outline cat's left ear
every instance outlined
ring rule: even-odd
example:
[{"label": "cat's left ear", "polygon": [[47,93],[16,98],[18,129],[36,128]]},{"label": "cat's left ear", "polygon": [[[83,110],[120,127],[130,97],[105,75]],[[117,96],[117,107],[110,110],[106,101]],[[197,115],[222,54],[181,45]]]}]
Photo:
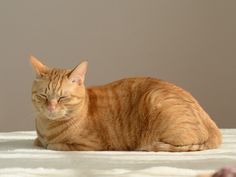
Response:
[{"label": "cat's left ear", "polygon": [[71,82],[76,83],[80,85],[84,83],[85,77],[85,75],[87,71],[88,62],[86,61],[83,62],[77,66],[69,73],[68,77]]},{"label": "cat's left ear", "polygon": [[48,67],[43,64],[35,57],[31,55],[30,57],[31,63],[34,68],[36,72],[37,77],[41,77],[42,76],[47,72],[48,68]]}]

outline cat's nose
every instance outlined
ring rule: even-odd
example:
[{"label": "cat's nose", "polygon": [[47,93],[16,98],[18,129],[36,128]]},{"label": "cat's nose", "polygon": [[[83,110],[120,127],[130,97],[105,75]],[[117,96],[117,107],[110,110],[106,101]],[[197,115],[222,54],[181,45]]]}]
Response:
[{"label": "cat's nose", "polygon": [[48,105],[47,109],[48,109],[49,112],[54,112],[56,108],[56,106],[54,105]]},{"label": "cat's nose", "polygon": [[56,108],[57,104],[57,100],[50,100],[48,103],[47,108],[49,112],[54,112]]}]

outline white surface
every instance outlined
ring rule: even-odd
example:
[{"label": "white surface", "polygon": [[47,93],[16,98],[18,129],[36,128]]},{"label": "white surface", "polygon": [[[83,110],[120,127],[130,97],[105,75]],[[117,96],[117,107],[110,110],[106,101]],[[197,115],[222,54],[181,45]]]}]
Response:
[{"label": "white surface", "polygon": [[84,177],[91,176],[107,177],[111,176],[120,177],[155,177],[159,176],[168,177],[175,177],[179,176],[184,177],[191,177],[199,174],[211,172],[227,164],[236,165],[236,129],[223,129],[223,140],[224,142],[220,149],[197,152],[176,153],[156,152],[105,152],[64,152],[52,151],[38,148],[33,146],[33,140],[35,137],[35,132],[18,132],[0,133],[0,177],[39,177],[43,176],[52,177],[76,177],[80,176]]}]

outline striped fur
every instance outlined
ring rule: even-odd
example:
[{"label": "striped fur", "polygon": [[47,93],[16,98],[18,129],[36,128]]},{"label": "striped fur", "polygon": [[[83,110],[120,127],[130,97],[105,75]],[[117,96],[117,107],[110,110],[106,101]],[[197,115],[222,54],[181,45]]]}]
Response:
[{"label": "striped fur", "polygon": [[32,57],[31,61],[36,71],[37,75],[32,87],[32,101],[37,111],[36,128],[38,137],[35,141],[36,145],[49,149],[67,151],[100,150],[157,151],[169,151],[173,152],[190,151],[194,151],[217,148],[221,143],[221,133],[216,125],[191,94],[171,83],[161,80],[147,77],[131,78],[116,81],[106,85],[87,88],[84,85],[84,80],[87,67],[87,63],[82,63],[72,70],[49,68],[39,62],[36,58]]}]

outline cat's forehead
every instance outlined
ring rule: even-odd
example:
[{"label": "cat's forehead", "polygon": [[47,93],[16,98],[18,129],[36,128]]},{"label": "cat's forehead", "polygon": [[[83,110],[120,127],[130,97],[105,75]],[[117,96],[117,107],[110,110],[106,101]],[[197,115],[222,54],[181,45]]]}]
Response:
[{"label": "cat's forehead", "polygon": [[69,71],[68,70],[58,69],[52,69],[49,71],[37,81],[36,82],[37,86],[38,84],[38,90],[40,90],[48,93],[57,92],[65,89],[66,84],[68,80],[67,81]]},{"label": "cat's forehead", "polygon": [[48,78],[51,79],[58,79],[56,78],[67,76],[69,72],[69,70],[56,68],[52,68],[54,69],[50,69],[47,74]]},{"label": "cat's forehead", "polygon": [[68,77],[69,70],[68,72],[68,70],[60,69],[51,69],[49,70],[43,75],[38,79],[44,81],[44,83],[49,82],[55,82],[55,83],[60,81]]}]

